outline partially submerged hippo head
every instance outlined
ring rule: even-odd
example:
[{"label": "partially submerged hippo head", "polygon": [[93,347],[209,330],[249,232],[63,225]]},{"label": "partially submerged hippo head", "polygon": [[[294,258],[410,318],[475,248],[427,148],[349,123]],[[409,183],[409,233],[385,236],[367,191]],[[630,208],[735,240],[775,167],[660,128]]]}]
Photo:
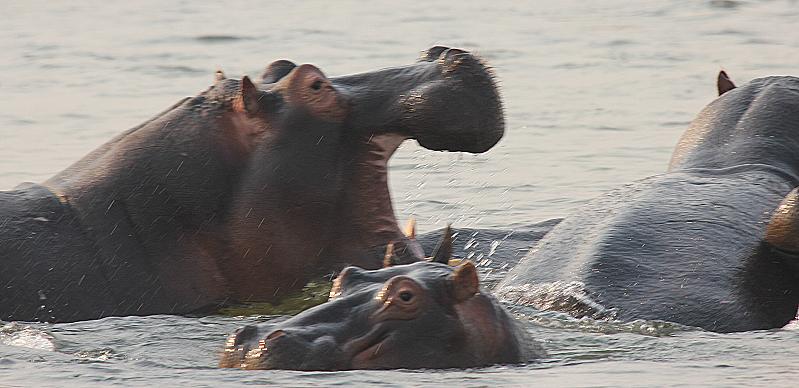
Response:
[{"label": "partially submerged hippo head", "polygon": [[454,267],[433,261],[424,261],[411,264],[392,266],[377,270],[366,270],[356,267],[346,267],[334,282],[329,301],[281,323],[242,327],[229,337],[220,361],[220,367],[255,369],[329,370],[415,368],[457,368],[525,362],[534,356],[524,333],[510,316],[492,296],[480,290],[476,269],[469,261]]},{"label": "partially submerged hippo head", "polygon": [[239,103],[250,119],[261,120],[264,133],[244,134],[255,138],[245,171],[233,197],[234,202],[229,220],[230,240],[237,252],[235,259],[223,264],[229,279],[236,279],[236,300],[267,299],[303,285],[309,272],[320,272],[352,263],[367,268],[379,268],[386,243],[394,242],[397,253],[406,264],[423,258],[420,246],[402,234],[396,222],[387,183],[387,161],[405,139],[415,139],[424,147],[435,150],[484,152],[497,143],[505,131],[500,99],[489,70],[473,55],[458,49],[434,47],[423,54],[419,62],[411,65],[346,76],[328,78],[317,68],[308,64],[297,66],[284,59],[268,66],[260,85],[256,88],[246,79],[241,82],[242,97]]}]

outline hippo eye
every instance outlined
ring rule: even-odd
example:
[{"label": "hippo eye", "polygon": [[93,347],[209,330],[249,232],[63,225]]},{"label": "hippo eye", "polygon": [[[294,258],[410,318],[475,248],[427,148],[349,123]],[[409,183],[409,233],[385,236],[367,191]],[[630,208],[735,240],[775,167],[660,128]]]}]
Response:
[{"label": "hippo eye", "polygon": [[399,293],[399,297],[402,301],[407,302],[411,301],[412,297],[413,299],[413,294],[409,291],[403,291]]},{"label": "hippo eye", "polygon": [[311,88],[316,91],[320,90],[322,88],[322,84],[323,84],[321,80],[317,80],[311,84]]}]

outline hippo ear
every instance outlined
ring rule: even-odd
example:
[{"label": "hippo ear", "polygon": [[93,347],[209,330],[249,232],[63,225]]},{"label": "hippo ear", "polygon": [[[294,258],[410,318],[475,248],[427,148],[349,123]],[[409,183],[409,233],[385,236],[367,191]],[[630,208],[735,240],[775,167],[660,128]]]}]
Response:
[{"label": "hippo ear", "polygon": [[268,84],[277,82],[284,77],[290,73],[296,66],[293,62],[286,60],[277,60],[269,65],[265,70],[262,76],[261,84]]},{"label": "hippo ear", "polygon": [[794,188],[781,202],[773,214],[767,226],[764,241],[772,246],[784,251],[791,253],[799,253],[799,188]]},{"label": "hippo ear", "polygon": [[476,268],[470,261],[465,261],[454,269],[453,273],[450,278],[452,289],[454,299],[458,302],[462,302],[469,299],[477,293],[479,292],[479,281]]},{"label": "hippo ear", "polygon": [[384,257],[383,264],[383,268],[387,268],[398,264],[397,259],[394,253],[394,243],[390,242],[386,247],[386,251]]},{"label": "hippo ear", "polygon": [[215,82],[217,82],[222,81],[226,79],[226,77],[222,70],[220,69],[215,72]]},{"label": "hippo ear", "polygon": [[448,264],[450,259],[452,258],[453,251],[452,244],[453,243],[451,227],[452,226],[448,225],[444,232],[441,240],[435,250],[432,257],[430,259],[431,262],[435,262],[444,264]]},{"label": "hippo ear", "polygon": [[720,96],[736,87],[727,74],[724,70],[721,70],[718,75],[717,79],[717,83],[718,95]]},{"label": "hippo ear", "polygon": [[404,234],[410,239],[415,239],[416,237],[416,222],[414,218],[410,218],[407,223],[404,230]]},{"label": "hippo ear", "polygon": [[252,114],[258,110],[259,102],[259,92],[248,76],[244,76],[241,81],[240,90],[240,94],[237,105],[247,113]]}]

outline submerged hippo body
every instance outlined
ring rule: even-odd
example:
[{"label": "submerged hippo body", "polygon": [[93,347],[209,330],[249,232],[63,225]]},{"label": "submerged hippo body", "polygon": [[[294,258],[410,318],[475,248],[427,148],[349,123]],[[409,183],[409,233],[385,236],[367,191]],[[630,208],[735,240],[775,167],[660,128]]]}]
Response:
[{"label": "submerged hippo body", "polygon": [[412,138],[428,149],[476,152],[487,151],[501,138],[504,129],[501,104],[490,74],[478,59],[461,50],[434,47],[413,65],[327,79],[315,66],[278,61],[269,66],[258,86],[247,79],[227,79],[219,72],[214,86],[195,97],[187,98],[142,125],[125,132],[42,184],[29,184],[0,195],[0,320],[74,321],[117,315],[197,312],[243,301],[270,301],[304,285],[311,276],[353,263],[370,269],[381,266],[385,243],[393,240],[406,263],[423,257],[417,243],[405,238],[397,226],[387,189],[387,161],[403,140]]},{"label": "submerged hippo body", "polygon": [[493,297],[480,291],[475,267],[467,262],[455,268],[437,262],[419,262],[370,271],[351,266],[342,271],[334,283],[330,301],[303,312],[284,322],[243,327],[229,337],[220,362],[221,368],[323,370],[468,367],[525,362],[538,355],[525,333]]},{"label": "submerged hippo body", "polygon": [[[524,293],[541,285],[557,282],[580,284],[589,298],[605,308],[604,313],[623,320],[641,319],[664,320],[721,332],[740,331],[781,327],[795,316],[799,299],[799,271],[797,266],[798,228],[794,228],[791,198],[786,199],[782,212],[774,212],[789,192],[799,184],[799,79],[792,77],[769,77],[754,80],[736,89],[722,72],[719,85],[720,96],[700,113],[683,136],[673,155],[668,172],[629,184],[589,202],[546,235],[497,287],[498,292],[517,300],[524,299]],[[571,306],[573,313],[585,313],[585,309]]]}]

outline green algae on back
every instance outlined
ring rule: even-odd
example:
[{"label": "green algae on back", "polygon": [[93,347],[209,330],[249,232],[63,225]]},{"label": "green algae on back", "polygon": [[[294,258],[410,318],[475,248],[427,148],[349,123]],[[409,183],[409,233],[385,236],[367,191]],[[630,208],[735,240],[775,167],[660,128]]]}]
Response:
[{"label": "green algae on back", "polygon": [[320,280],[308,282],[300,291],[286,297],[276,304],[265,302],[256,302],[233,305],[221,309],[217,311],[217,315],[232,316],[273,315],[293,315],[327,301],[332,285],[330,281],[319,279]]}]

